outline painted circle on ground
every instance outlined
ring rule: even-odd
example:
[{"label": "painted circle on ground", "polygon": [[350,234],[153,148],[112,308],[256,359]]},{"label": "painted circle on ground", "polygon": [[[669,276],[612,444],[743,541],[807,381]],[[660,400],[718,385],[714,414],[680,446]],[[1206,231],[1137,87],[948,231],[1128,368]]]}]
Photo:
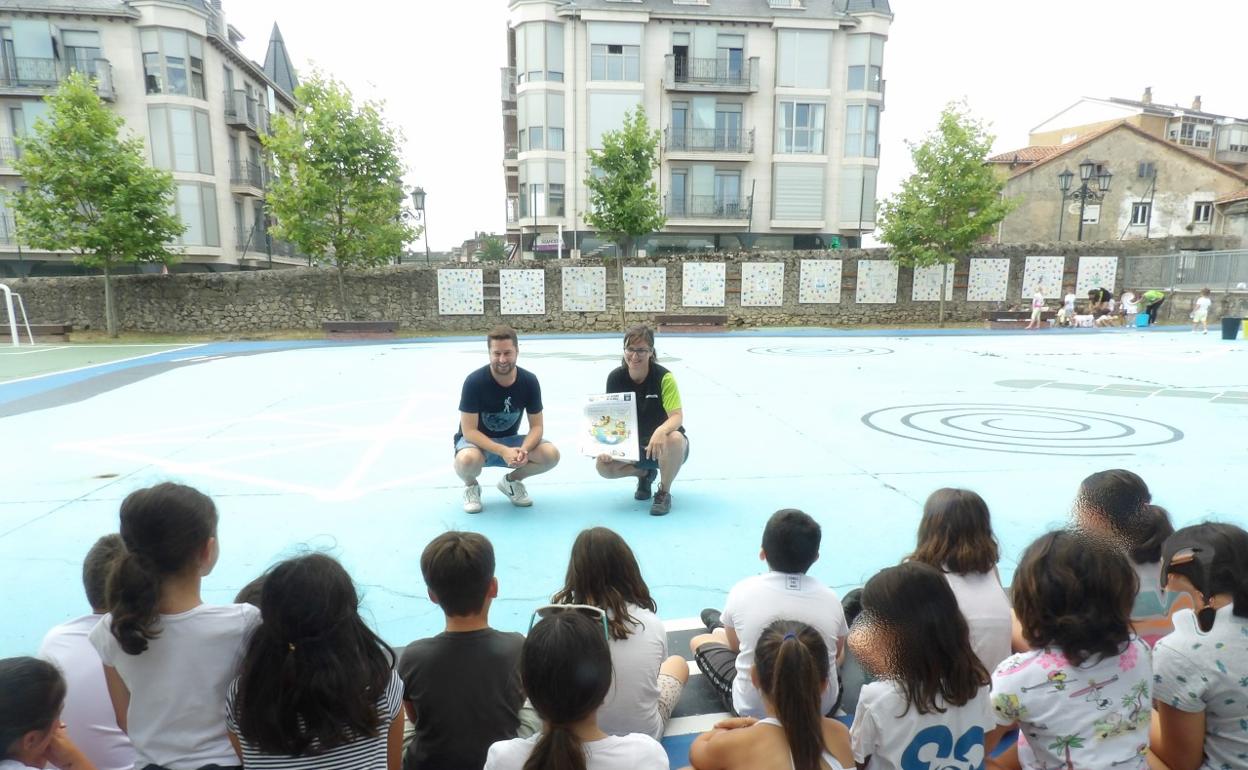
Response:
[{"label": "painted circle on ground", "polygon": [[1182,431],[1164,423],[1133,416],[1097,411],[1014,404],[975,404],[937,403],[889,407],[867,413],[860,419],[871,429],[905,439],[958,448],[1007,453],[1068,456],[1115,456],[1133,454],[1132,450],[1176,442],[1185,438]]},{"label": "painted circle on ground", "polygon": [[838,357],[884,355],[894,353],[892,349],[884,348],[841,346],[793,346],[791,347],[761,347],[749,348],[748,352],[760,355],[766,355],[800,357]]}]

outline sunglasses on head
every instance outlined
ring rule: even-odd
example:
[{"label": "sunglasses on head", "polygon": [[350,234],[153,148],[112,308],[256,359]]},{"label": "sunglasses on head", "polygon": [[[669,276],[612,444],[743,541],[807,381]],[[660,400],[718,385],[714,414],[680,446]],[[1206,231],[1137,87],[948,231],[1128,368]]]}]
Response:
[{"label": "sunglasses on head", "polygon": [[600,621],[604,632],[604,638],[610,639],[607,616],[605,610],[595,606],[582,604],[549,604],[537,608],[533,613],[530,620],[529,633],[539,621],[564,612],[578,612],[587,616],[596,621]]}]

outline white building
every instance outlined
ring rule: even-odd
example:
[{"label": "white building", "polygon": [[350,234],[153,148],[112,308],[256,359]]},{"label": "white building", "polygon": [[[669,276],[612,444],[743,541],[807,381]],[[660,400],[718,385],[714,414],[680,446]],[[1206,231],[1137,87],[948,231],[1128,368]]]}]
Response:
[{"label": "white building", "polygon": [[555,250],[562,226],[565,255],[573,249],[585,254],[614,248],[585,227],[587,150],[599,147],[603,133],[619,127],[625,111],[640,106],[663,137],[657,179],[668,223],[662,232],[638,244],[652,253],[707,248],[826,248],[836,242],[849,247],[874,228],[880,116],[884,106],[883,48],[893,16],[887,0],[509,0],[509,67],[503,72],[508,234],[528,254]]},{"label": "white building", "polygon": [[[171,171],[177,183],[176,210],[187,227],[179,245],[183,260],[176,270],[220,271],[299,264],[291,246],[266,237],[265,178],[259,135],[267,129],[270,114],[293,112],[296,80],[279,31],[275,24],[264,66],[249,60],[239,50],[240,33],[226,23],[220,0],[0,0],[0,188],[16,191],[22,183],[12,165],[18,151],[14,138],[26,135],[47,108],[44,100],[71,71],[84,71],[97,79],[100,97],[126,121],[123,130],[143,139],[152,165]],[[12,211],[0,206],[0,275],[49,275],[79,273],[69,254],[32,251],[19,246]]]}]

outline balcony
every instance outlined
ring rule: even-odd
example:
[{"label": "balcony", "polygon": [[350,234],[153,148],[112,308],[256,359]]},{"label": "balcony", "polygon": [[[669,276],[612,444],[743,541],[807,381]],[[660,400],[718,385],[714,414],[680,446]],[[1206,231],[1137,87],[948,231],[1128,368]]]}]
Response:
[{"label": "balcony", "polygon": [[670,91],[748,93],[758,92],[759,58],[755,57],[742,61],[717,58],[693,58],[668,54],[665,58],[665,88]]},{"label": "balcony", "polygon": [[230,161],[230,180],[232,191],[260,198],[263,194],[265,184],[263,168],[259,164],[248,161]]},{"label": "balcony", "polygon": [[257,135],[268,132],[268,113],[255,96],[250,96],[244,89],[225,93],[225,116],[227,125],[246,130],[253,134]]},{"label": "balcony", "polygon": [[46,94],[53,91],[73,72],[81,72],[96,80],[96,92],[103,100],[113,101],[115,97],[110,61],[102,58],[76,58],[63,61],[59,59],[4,56],[0,58],[0,95],[17,95]]},{"label": "balcony", "polygon": [[683,200],[678,198],[674,199],[669,195],[664,198],[665,214],[669,220],[739,220],[742,224],[748,221],[750,204],[748,197],[732,198],[724,196],[689,196]]},{"label": "balcony", "polygon": [[16,140],[12,137],[0,137],[0,174],[16,174],[15,167],[15,162],[20,155],[20,149],[17,144]]},{"label": "balcony", "polygon": [[754,129],[703,129],[691,128],[675,129],[669,126],[664,130],[664,150],[671,155],[706,155],[710,154],[748,156],[753,153]]},{"label": "balcony", "polygon": [[1248,146],[1238,145],[1230,145],[1225,149],[1218,149],[1216,155],[1216,162],[1231,165],[1235,165],[1248,164]]},{"label": "balcony", "polygon": [[515,103],[517,96],[516,92],[517,80],[516,69],[513,67],[503,67],[501,70],[501,101]]}]

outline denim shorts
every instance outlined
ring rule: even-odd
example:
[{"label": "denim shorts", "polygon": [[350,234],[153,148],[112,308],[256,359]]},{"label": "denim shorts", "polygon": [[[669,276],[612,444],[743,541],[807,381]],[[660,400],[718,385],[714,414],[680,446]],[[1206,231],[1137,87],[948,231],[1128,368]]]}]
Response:
[{"label": "denim shorts", "polygon": [[[455,454],[466,448],[477,448],[485,457],[485,467],[510,467],[504,459],[499,455],[484,449],[482,449],[461,436],[455,443]],[[511,448],[520,448],[528,434],[518,434],[512,436],[496,437],[491,440],[495,442]],[[550,444],[544,438],[539,444]]]}]

